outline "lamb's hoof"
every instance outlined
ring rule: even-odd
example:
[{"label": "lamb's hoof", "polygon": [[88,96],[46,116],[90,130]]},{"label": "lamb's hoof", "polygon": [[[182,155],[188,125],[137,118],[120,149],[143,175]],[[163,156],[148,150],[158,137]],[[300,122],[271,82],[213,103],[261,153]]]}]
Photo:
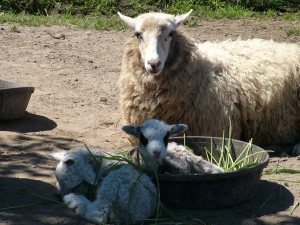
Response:
[{"label": "lamb's hoof", "polygon": [[63,199],[64,203],[69,207],[67,208],[73,209],[76,213],[77,214],[81,216],[81,217],[85,217],[86,211],[86,205],[82,196],[72,193],[71,194],[65,195]]},{"label": "lamb's hoof", "polygon": [[300,156],[300,143],[299,143],[295,145],[294,144],[292,155],[295,156]]},{"label": "lamb's hoof", "polygon": [[73,200],[76,198],[76,195],[72,193],[69,194],[65,195],[63,198],[64,203],[70,208],[73,209],[76,207],[76,201]]}]

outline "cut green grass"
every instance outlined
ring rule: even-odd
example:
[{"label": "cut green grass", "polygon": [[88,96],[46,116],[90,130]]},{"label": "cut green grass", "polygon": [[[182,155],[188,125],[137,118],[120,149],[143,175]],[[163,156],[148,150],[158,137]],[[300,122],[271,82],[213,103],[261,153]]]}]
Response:
[{"label": "cut green grass", "polygon": [[292,180],[280,178],[276,179],[269,179],[269,180],[282,182],[289,183],[300,183],[300,180]]},{"label": "cut green grass", "polygon": [[296,201],[290,213],[292,215],[295,210],[299,207],[300,203],[299,201]]},{"label": "cut green grass", "polygon": [[[233,144],[232,123],[230,120],[229,125],[229,132],[227,142],[225,136],[225,131],[223,134],[222,142],[221,146],[215,144],[212,137],[211,140],[211,145],[210,149],[205,148],[206,157],[208,161],[215,164],[224,169],[225,172],[230,172],[238,170],[243,168],[247,168],[255,166],[259,164],[261,159],[262,155],[266,153],[265,150],[257,152],[252,152],[252,138],[247,144],[237,157]],[[219,153],[218,157],[214,157],[216,156],[215,152]]]},{"label": "cut green grass", "polygon": [[300,174],[300,170],[294,169],[278,168],[274,168],[276,169],[268,169],[263,172],[266,174],[283,174],[281,173],[288,174]]}]

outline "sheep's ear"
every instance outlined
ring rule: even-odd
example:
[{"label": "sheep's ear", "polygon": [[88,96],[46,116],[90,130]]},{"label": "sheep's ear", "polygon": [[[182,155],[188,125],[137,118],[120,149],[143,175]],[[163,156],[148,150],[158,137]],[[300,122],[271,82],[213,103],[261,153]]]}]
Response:
[{"label": "sheep's ear", "polygon": [[124,132],[137,138],[139,137],[140,129],[140,127],[139,126],[131,125],[124,125],[122,128],[122,129]]},{"label": "sheep's ear", "polygon": [[124,15],[119,12],[118,13],[119,17],[131,28],[134,30],[135,30],[136,26],[136,20],[130,17]]},{"label": "sheep's ear", "polygon": [[192,8],[188,13],[181,15],[175,17],[172,24],[173,24],[173,29],[177,29],[184,21],[192,12],[193,10]]},{"label": "sheep's ear", "polygon": [[171,136],[175,136],[179,134],[184,132],[188,127],[187,125],[183,124],[176,124],[174,125],[170,125],[169,131],[170,135]]},{"label": "sheep's ear", "polygon": [[66,155],[66,151],[60,151],[62,152],[58,152],[50,153],[49,151],[48,155],[54,159],[58,161],[60,161],[64,160],[64,159]]}]

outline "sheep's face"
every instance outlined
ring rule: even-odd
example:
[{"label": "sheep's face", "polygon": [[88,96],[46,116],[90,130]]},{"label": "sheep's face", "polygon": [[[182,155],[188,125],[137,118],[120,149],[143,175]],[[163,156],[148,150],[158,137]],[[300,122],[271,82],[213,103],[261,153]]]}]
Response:
[{"label": "sheep's face", "polygon": [[73,158],[69,157],[66,157],[65,159],[59,162],[56,168],[55,173],[55,174],[57,181],[56,185],[58,190],[60,194],[64,195],[70,193],[76,187],[81,183],[85,180],[84,179],[78,172],[78,168]]},{"label": "sheep's face", "polygon": [[139,42],[139,48],[142,60],[144,67],[148,73],[154,76],[159,75],[163,71],[169,52],[170,44],[172,39],[172,35],[175,29],[177,29],[190,14],[192,11],[191,9],[188,13],[179,16],[175,16],[167,14],[159,13],[151,13],[143,14],[134,19],[123,15],[120,13],[118,13],[121,19],[130,27],[134,29],[134,33],[137,38]]},{"label": "sheep's face", "polygon": [[187,128],[187,126],[183,124],[178,124],[170,125],[158,120],[152,119],[147,121],[140,126],[130,125],[123,126],[123,131],[139,139],[139,150],[146,160],[154,161],[158,164],[161,164],[161,162],[165,157],[167,149],[168,141],[170,136],[174,136],[185,131]]},{"label": "sheep's face", "polygon": [[79,151],[63,151],[55,153],[51,153],[48,155],[58,161],[58,163],[56,167],[55,174],[57,181],[56,185],[59,193],[63,195],[67,194],[71,192],[79,185],[84,181],[86,181],[90,184],[93,184],[96,176],[92,166],[88,161],[87,157]]}]

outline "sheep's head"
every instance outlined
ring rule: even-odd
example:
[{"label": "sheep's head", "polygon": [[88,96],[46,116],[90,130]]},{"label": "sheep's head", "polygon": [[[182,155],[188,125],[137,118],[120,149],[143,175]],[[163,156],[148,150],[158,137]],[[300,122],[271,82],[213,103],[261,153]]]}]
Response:
[{"label": "sheep's head", "polygon": [[139,41],[139,47],[142,59],[144,66],[148,73],[155,76],[161,73],[164,68],[166,61],[168,57],[170,45],[172,39],[172,35],[176,29],[180,26],[187,17],[191,14],[192,10],[187,13],[182,15],[177,16],[161,13],[151,13],[143,14],[135,18],[133,18],[123,15],[119,11],[118,14],[120,17],[129,27],[133,29],[135,35]]},{"label": "sheep's head", "polygon": [[183,124],[179,124],[169,125],[161,121],[153,119],[150,119],[139,126],[135,125],[126,125],[122,127],[123,131],[139,139],[139,150],[142,155],[147,162],[145,162],[160,165],[165,156],[167,151],[168,139],[173,136],[177,135],[183,132],[187,129],[187,125]]},{"label": "sheep's head", "polygon": [[67,194],[71,192],[84,181],[92,185],[94,183],[96,175],[91,164],[89,162],[86,154],[81,151],[73,150],[71,151],[64,151],[53,153],[49,153],[49,156],[53,158],[59,162],[56,167],[55,174],[57,181],[56,185],[59,193],[63,195]]}]

